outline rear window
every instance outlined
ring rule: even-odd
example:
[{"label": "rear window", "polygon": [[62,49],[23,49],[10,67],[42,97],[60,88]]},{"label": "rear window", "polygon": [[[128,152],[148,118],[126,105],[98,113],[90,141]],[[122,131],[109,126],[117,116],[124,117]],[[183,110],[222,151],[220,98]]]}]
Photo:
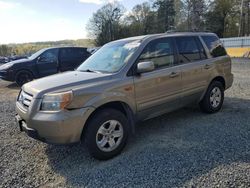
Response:
[{"label": "rear window", "polygon": [[88,53],[86,49],[82,48],[62,48],[60,53],[60,57],[63,59],[69,59],[82,58],[88,56],[89,53]]},{"label": "rear window", "polygon": [[210,36],[202,36],[202,38],[208,48],[210,52],[213,57],[218,57],[227,55],[226,51],[218,37],[212,35]]}]

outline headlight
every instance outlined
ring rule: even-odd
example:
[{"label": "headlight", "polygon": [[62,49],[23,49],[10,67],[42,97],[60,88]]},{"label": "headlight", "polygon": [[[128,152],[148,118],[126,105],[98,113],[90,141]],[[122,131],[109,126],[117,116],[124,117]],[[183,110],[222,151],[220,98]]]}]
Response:
[{"label": "headlight", "polygon": [[59,111],[65,109],[71,102],[73,98],[73,94],[72,91],[67,91],[69,92],[57,93],[47,94],[43,96],[41,107],[41,111]]}]

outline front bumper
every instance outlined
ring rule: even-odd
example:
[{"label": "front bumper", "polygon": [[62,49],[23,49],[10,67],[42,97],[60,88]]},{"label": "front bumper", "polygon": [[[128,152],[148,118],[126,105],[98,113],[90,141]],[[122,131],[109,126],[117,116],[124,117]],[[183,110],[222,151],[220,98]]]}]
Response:
[{"label": "front bumper", "polygon": [[0,70],[0,78],[7,81],[14,81],[13,71],[12,73],[12,71],[4,70]]},{"label": "front bumper", "polygon": [[40,137],[37,131],[28,127],[27,126],[27,125],[24,120],[23,121],[19,115],[16,115],[15,118],[17,123],[19,127],[21,132],[25,132],[29,137],[45,142],[46,142],[45,139]]},{"label": "front bumper", "polygon": [[16,119],[20,128],[20,130],[26,132],[28,136],[33,138],[47,143],[58,144],[69,144],[79,142],[81,139],[83,128],[89,116],[95,109],[91,107],[72,110],[66,110],[58,112],[43,112],[39,111],[35,112],[24,111],[20,106],[19,102],[16,102],[16,108],[17,114]]}]

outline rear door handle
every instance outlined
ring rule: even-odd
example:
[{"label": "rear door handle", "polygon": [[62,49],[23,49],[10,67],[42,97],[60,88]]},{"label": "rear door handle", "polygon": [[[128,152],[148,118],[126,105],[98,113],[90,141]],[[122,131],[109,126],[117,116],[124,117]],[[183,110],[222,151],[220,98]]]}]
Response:
[{"label": "rear door handle", "polygon": [[204,66],[204,69],[210,69],[211,67],[211,65],[207,64]]},{"label": "rear door handle", "polygon": [[177,77],[181,74],[177,72],[173,72],[170,74],[170,78],[171,78]]}]

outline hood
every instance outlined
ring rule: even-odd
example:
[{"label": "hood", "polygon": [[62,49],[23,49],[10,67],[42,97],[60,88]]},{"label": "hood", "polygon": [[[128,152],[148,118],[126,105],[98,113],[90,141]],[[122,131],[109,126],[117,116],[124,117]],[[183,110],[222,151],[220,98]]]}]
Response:
[{"label": "hood", "polygon": [[14,65],[21,63],[24,63],[32,61],[28,59],[19,59],[21,60],[17,60],[13,61],[0,65],[0,70],[5,70],[10,68]]},{"label": "hood", "polygon": [[9,63],[0,64],[0,70],[4,70],[8,69],[13,66],[13,63],[11,62],[7,62]]},{"label": "hood", "polygon": [[16,64],[19,63],[23,63],[31,61],[30,59],[26,58],[23,59],[15,60],[8,63]]},{"label": "hood", "polygon": [[45,93],[58,92],[64,91],[73,90],[77,88],[81,88],[88,87],[88,85],[91,85],[104,82],[110,79],[112,75],[108,74],[94,73],[74,71],[69,72],[61,73],[36,80],[35,80],[24,85],[22,88],[25,92],[27,92],[31,94],[36,98],[41,98]]}]

